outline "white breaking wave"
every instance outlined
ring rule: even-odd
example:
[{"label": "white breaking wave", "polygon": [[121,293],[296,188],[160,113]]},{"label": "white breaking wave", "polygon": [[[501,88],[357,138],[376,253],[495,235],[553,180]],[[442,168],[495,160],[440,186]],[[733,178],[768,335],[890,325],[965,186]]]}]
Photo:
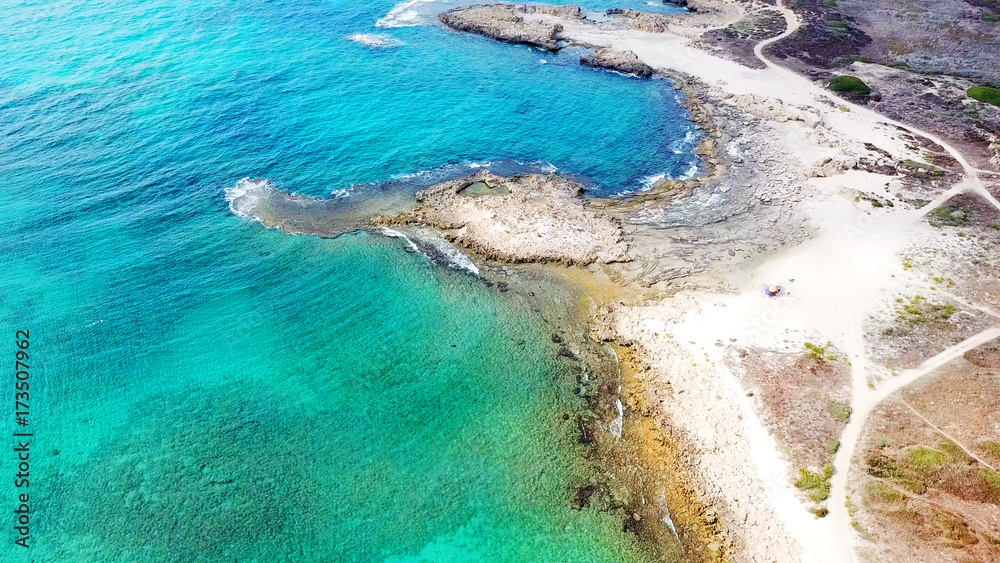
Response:
[{"label": "white breaking wave", "polygon": [[392,238],[399,238],[404,239],[407,243],[409,248],[414,252],[419,252],[418,246],[405,234],[396,230],[386,227],[379,227],[376,231],[387,237]]},{"label": "white breaking wave", "polygon": [[403,42],[399,40],[386,35],[357,33],[357,34],[348,35],[347,39],[372,47],[383,48],[388,48],[397,47],[403,45]]},{"label": "white breaking wave", "polygon": [[468,272],[477,277],[480,275],[479,269],[470,258],[453,245],[442,239],[436,239],[429,242],[436,250],[446,257],[449,267]]},{"label": "white breaking wave", "polygon": [[399,4],[392,8],[388,14],[376,22],[376,26],[385,28],[402,27],[421,25],[421,15],[416,8],[419,5],[433,2],[436,0],[409,0]]},{"label": "white breaking wave", "polygon": [[694,177],[698,174],[699,170],[697,161],[693,161],[690,165],[686,171],[676,179],[684,181],[690,179]]},{"label": "white breaking wave", "polygon": [[666,178],[667,177],[666,173],[658,173],[660,174],[651,175],[644,178],[640,182],[642,186],[642,191],[647,191],[653,189],[656,183]]},{"label": "white breaking wave", "polygon": [[480,277],[480,271],[473,261],[456,247],[432,231],[425,229],[411,229],[409,234],[385,227],[379,227],[374,231],[391,238],[400,238],[404,240],[411,251],[420,253],[433,263],[446,266],[450,268],[468,273],[476,277]]},{"label": "white breaking wave", "polygon": [[247,177],[238,181],[236,185],[225,190],[226,199],[232,212],[242,217],[257,218],[255,211],[261,201],[274,196],[278,192],[267,178],[251,178]]},{"label": "white breaking wave", "polygon": [[697,136],[694,130],[688,130],[683,139],[676,140],[670,143],[671,150],[676,154],[681,154],[689,151],[694,146],[694,142],[697,140]]},{"label": "white breaking wave", "polygon": [[445,165],[437,168],[410,173],[392,175],[391,180],[396,181],[413,182],[429,185],[462,177],[481,169],[492,169],[496,173],[502,175],[514,175],[527,172],[556,173],[559,169],[550,163],[544,162],[510,160],[510,161],[497,160],[493,161],[464,161],[460,163]]},{"label": "white breaking wave", "polygon": [[619,439],[622,439],[624,421],[623,414],[623,405],[621,399],[617,397],[615,403],[618,414],[616,418],[609,424],[609,429],[614,436]]},{"label": "white breaking wave", "polygon": [[496,163],[492,161],[486,161],[482,162],[467,162],[468,167],[473,169],[484,168],[491,166]]}]

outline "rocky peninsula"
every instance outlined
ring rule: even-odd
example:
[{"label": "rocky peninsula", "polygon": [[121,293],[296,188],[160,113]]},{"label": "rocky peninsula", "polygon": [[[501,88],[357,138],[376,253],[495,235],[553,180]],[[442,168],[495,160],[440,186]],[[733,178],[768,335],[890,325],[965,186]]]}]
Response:
[{"label": "rocky peninsula", "polygon": [[630,51],[617,51],[610,49],[597,49],[593,55],[586,55],[581,58],[581,63],[585,65],[619,71],[647,78],[653,76],[654,72],[650,66],[642,62],[634,52]]},{"label": "rocky peninsula", "polygon": [[391,217],[378,218],[374,222],[380,225],[424,225],[440,230],[452,241],[484,258],[511,263],[528,262],[552,262],[564,264],[588,265],[596,262],[606,264],[626,259],[627,248],[618,223],[603,211],[589,209],[583,197],[583,186],[578,182],[556,175],[533,174],[511,177],[503,177],[484,171],[473,176],[439,184],[418,193],[416,209]]},{"label": "rocky peninsula", "polygon": [[[588,18],[579,6],[556,6],[513,4],[497,4],[457,8],[439,15],[439,20],[451,29],[482,35],[496,40],[517,44],[525,44],[551,51],[558,51],[566,45],[561,35],[565,26],[557,20],[584,21]],[[581,57],[581,64],[646,77],[653,76],[653,69],[641,61],[632,51],[619,51],[611,49],[598,49],[593,53]],[[629,10],[609,10],[609,15],[622,17],[635,29],[646,31],[655,30],[662,32],[666,27],[659,15]]]},{"label": "rocky peninsula", "polygon": [[454,29],[478,34],[494,39],[511,43],[526,44],[552,51],[560,50],[559,33],[564,29],[561,24],[543,21],[529,16],[551,16],[574,19],[581,19],[585,17],[581,9],[576,6],[560,6],[499,4],[490,6],[473,6],[458,8],[438,15],[440,22]]}]

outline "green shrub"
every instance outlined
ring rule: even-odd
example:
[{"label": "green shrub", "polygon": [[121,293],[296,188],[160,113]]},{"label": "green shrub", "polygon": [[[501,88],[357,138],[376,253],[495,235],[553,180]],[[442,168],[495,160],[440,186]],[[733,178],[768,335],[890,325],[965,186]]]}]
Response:
[{"label": "green shrub", "polygon": [[986,482],[988,486],[995,490],[1000,491],[1000,473],[991,470],[983,467],[980,471],[980,477]]},{"label": "green shrub", "polygon": [[827,463],[823,467],[821,472],[814,472],[804,468],[799,469],[800,474],[799,479],[795,482],[795,486],[807,492],[810,499],[818,503],[823,501],[829,498],[830,490],[830,480],[834,472],[834,468],[832,464]]},{"label": "green shrub", "polygon": [[828,80],[827,85],[831,90],[841,93],[847,93],[861,95],[867,95],[871,93],[871,88],[860,79],[856,77],[848,75],[839,75]]},{"label": "green shrub", "polygon": [[1000,89],[983,86],[970,87],[967,93],[970,97],[981,102],[991,104],[996,106],[1000,106]]},{"label": "green shrub", "polygon": [[946,439],[942,439],[939,443],[939,449],[947,454],[952,459],[962,463],[968,463],[971,459],[964,449],[954,441]]},{"label": "green shrub", "polygon": [[811,343],[807,341],[804,346],[809,352],[810,357],[814,359],[819,360],[823,359],[825,352],[825,348]]},{"label": "green shrub", "polygon": [[835,402],[831,407],[831,414],[838,420],[846,424],[849,422],[852,411],[852,407],[850,405],[843,403]]},{"label": "green shrub", "polygon": [[871,495],[886,501],[895,502],[902,501],[906,498],[904,494],[889,486],[877,481],[869,483],[867,488],[869,493]]},{"label": "green shrub", "polygon": [[989,22],[993,23],[1000,22],[1000,15],[999,15],[995,13],[988,13],[983,16],[983,20]]},{"label": "green shrub", "polygon": [[987,452],[994,457],[1000,459],[1000,442],[994,441],[985,441],[979,445]]},{"label": "green shrub", "polygon": [[828,437],[825,442],[825,446],[827,450],[830,454],[836,454],[840,448],[841,444],[840,440],[832,437]]},{"label": "green shrub", "polygon": [[919,446],[907,452],[906,455],[907,460],[916,468],[921,470],[944,467],[951,458],[946,453],[936,450],[921,446]]}]

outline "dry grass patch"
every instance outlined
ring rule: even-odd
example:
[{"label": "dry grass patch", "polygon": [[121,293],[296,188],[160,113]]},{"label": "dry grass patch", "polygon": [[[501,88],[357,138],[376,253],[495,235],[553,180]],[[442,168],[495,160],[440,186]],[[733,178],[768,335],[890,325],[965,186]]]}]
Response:
[{"label": "dry grass patch", "polygon": [[[928,378],[894,395],[873,411],[864,430],[850,478],[855,526],[868,542],[861,551],[876,561],[999,561],[1000,554],[1000,474],[989,467],[1000,452],[1000,426],[995,414],[1000,411],[1000,371],[985,368],[965,359],[957,359]],[[967,355],[983,363],[992,363],[996,343],[989,343]]]},{"label": "dry grass patch", "polygon": [[810,500],[819,504],[829,496],[829,483],[833,468],[830,462],[840,446],[839,438],[850,416],[850,366],[831,344],[819,345],[807,343],[802,352],[792,353],[754,349],[730,349],[726,363],[740,379],[745,389],[750,392],[763,422],[793,466],[797,468],[796,484]]}]

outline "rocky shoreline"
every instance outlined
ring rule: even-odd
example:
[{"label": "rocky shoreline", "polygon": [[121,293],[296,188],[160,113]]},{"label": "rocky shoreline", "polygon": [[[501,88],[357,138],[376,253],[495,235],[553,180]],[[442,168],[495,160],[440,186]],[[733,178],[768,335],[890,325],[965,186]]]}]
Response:
[{"label": "rocky shoreline", "polygon": [[[581,184],[557,175],[499,176],[486,172],[436,185],[420,193],[415,208],[375,218],[371,224],[433,230],[470,253],[483,272],[475,274],[499,291],[517,291],[534,302],[553,328],[553,354],[569,364],[589,412],[579,420],[581,442],[594,468],[594,481],[574,485],[567,501],[577,508],[592,507],[618,514],[658,560],[709,561],[844,561],[856,549],[849,506],[863,494],[845,487],[851,452],[867,413],[890,388],[900,351],[919,348],[925,360],[986,325],[985,308],[955,302],[929,304],[922,294],[955,292],[971,303],[995,294],[996,224],[989,198],[1000,194],[994,178],[973,174],[961,154],[933,136],[876,114],[758,56],[760,40],[799,25],[784,6],[755,1],[700,0],[685,27],[676,16],[619,10],[602,23],[588,20],[579,8],[505,4],[455,9],[440,16],[453,29],[554,51],[569,45],[591,49],[581,64],[639,75],[668,77],[685,95],[684,104],[702,131],[699,174],[686,180],[664,179],[645,192],[607,200],[583,197]],[[904,88],[892,72],[855,63],[854,72]],[[793,366],[807,390],[788,406],[788,366]],[[582,305],[569,313],[551,294],[574,291]],[[909,314],[923,331],[899,325]],[[953,84],[955,107],[967,103]],[[860,422],[854,420],[845,405],[860,410]],[[725,39],[705,46],[712,33]],[[837,369],[836,385],[825,375]]]},{"label": "rocky shoreline", "polygon": [[646,78],[652,77],[654,73],[653,69],[648,65],[642,62],[633,51],[617,51],[610,49],[597,49],[593,55],[586,55],[581,58],[581,63],[588,66],[618,71]]},{"label": "rocky shoreline", "polygon": [[[524,44],[551,51],[560,51],[566,44],[561,34],[566,28],[554,18],[573,21],[587,20],[586,15],[580,7],[513,4],[465,6],[445,12],[438,16],[442,23],[455,30],[481,35],[496,40],[516,44]],[[646,78],[654,76],[654,71],[650,66],[642,62],[634,52],[598,48],[591,54],[582,56],[580,61],[583,65],[617,71]],[[623,19],[631,27],[636,30],[662,32],[667,29],[663,15],[629,10],[608,10],[609,15]]]}]

